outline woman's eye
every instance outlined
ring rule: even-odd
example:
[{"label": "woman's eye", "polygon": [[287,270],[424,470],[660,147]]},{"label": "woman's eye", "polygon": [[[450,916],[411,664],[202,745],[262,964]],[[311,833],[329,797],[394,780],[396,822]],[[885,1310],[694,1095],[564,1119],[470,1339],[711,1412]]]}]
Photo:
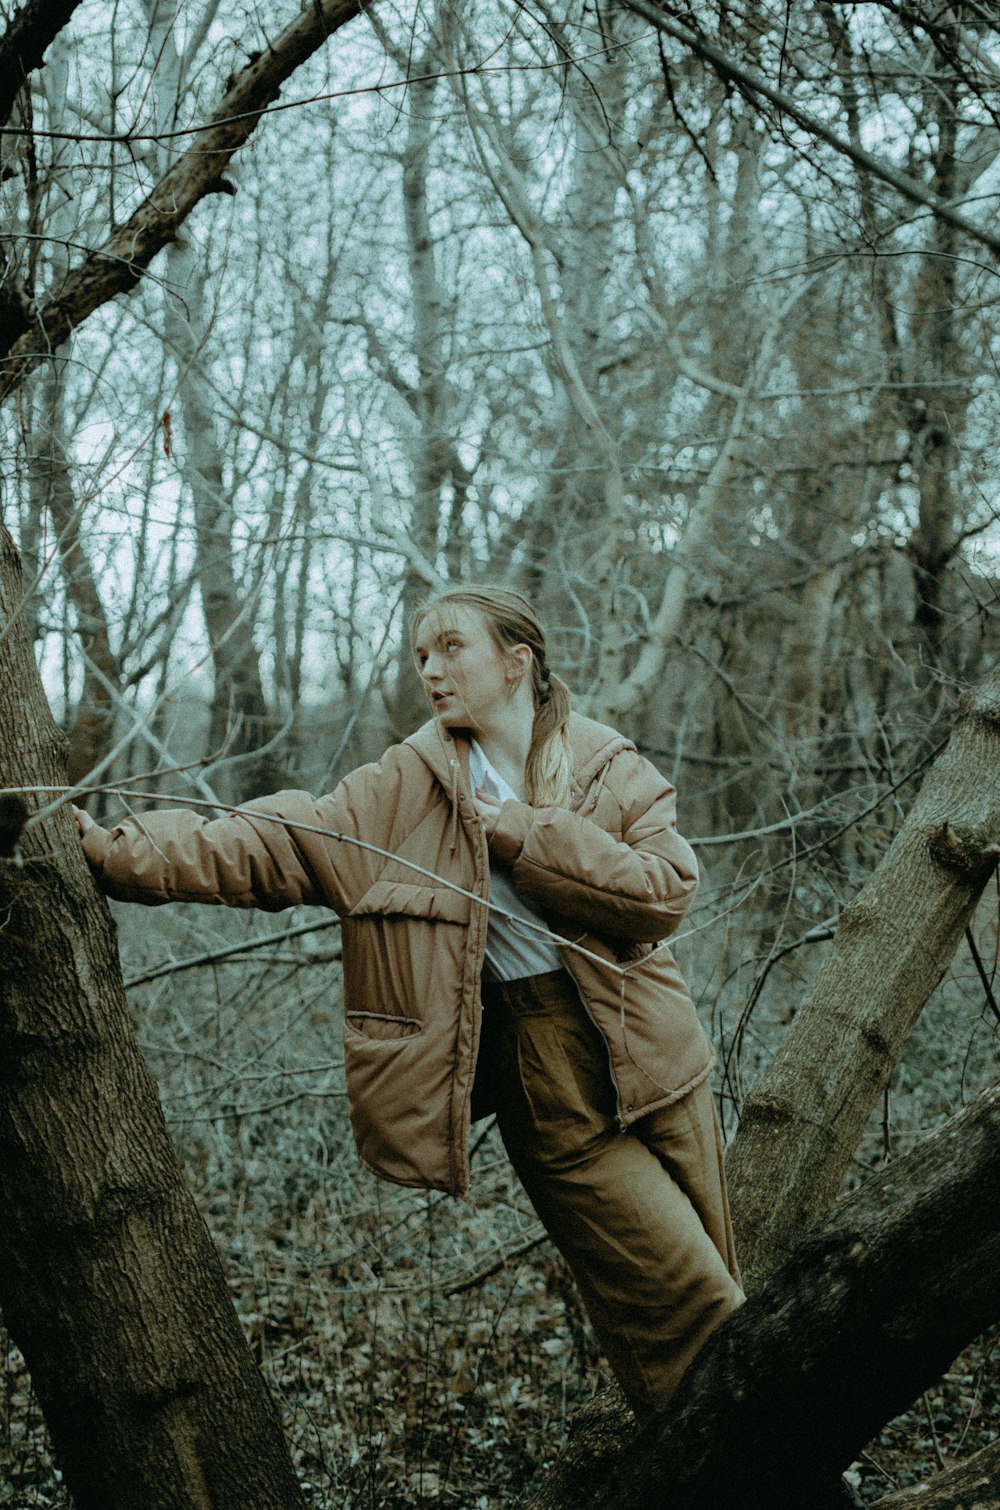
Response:
[{"label": "woman's eye", "polygon": [[460,643],[454,640],[450,640],[445,643],[445,648],[448,653],[451,653],[460,648]]}]

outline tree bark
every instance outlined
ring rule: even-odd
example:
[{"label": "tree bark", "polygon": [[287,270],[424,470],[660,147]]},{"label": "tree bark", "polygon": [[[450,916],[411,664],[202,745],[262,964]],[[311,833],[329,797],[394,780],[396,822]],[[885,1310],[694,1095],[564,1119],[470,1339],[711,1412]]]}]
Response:
[{"label": "tree bark", "polygon": [[995,1510],[1000,1503],[1000,1438],[971,1456],[923,1483],[888,1495],[875,1502],[876,1510]]},{"label": "tree bark", "polygon": [[190,145],[122,226],[115,228],[103,246],[91,252],[41,300],[32,326],[0,352],[7,359],[0,374],[0,401],[18,388],[26,376],[99,306],[136,286],[155,255],[172,240],[181,224],[199,200],[216,190],[228,162],[253,131],[289,76],[340,27],[363,10],[362,0],[318,0],[305,6],[296,19],[242,71],[234,77],[224,97]]},{"label": "tree bark", "polygon": [[[140,1056],[126,1006],[110,913],[92,883],[67,809],[26,830],[15,858],[0,860],[0,1257],[0,1303],[7,1328],[25,1356],[76,1510],[243,1510],[299,1510],[303,1503],[274,1408],[241,1333],[217,1254],[182,1180],[152,1082]],[[50,715],[22,622],[19,564],[10,536],[0,526],[0,788],[63,784],[65,742]]]},{"label": "tree bark", "polygon": [[833,1210],[761,1289],[712,1336],[689,1370],[677,1396],[615,1460],[604,1476],[592,1468],[568,1497],[562,1484],[557,1498],[542,1490],[530,1510],[554,1510],[572,1503],[576,1510],[618,1510],[625,1505],[669,1505],[670,1510],[713,1510],[730,1505],[786,1510],[820,1510],[836,1504],[838,1476],[882,1426],[939,1376],[961,1349],[1000,1315],[1000,1231],[994,1195],[1000,1175],[1000,1087],[996,1087],[899,1160],[887,1166]]},{"label": "tree bark", "polygon": [[771,1271],[834,1199],[865,1126],[923,1006],[950,961],[1000,855],[1000,672],[995,672],[962,704],[949,745],[933,766],[906,821],[871,880],[844,913],[828,959],[763,1078],[744,1105],[728,1165],[733,1214],[745,1277],[749,1283]]}]

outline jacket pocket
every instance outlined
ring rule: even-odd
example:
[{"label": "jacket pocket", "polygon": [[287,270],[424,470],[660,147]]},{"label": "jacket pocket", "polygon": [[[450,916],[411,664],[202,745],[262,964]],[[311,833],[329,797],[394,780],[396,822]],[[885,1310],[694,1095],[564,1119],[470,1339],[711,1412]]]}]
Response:
[{"label": "jacket pocket", "polygon": [[409,1037],[419,1032],[423,1026],[419,1019],[401,1015],[362,1010],[353,1011],[347,1010],[345,1014],[345,1021],[348,1028],[368,1039],[390,1041]]},{"label": "jacket pocket", "polygon": [[376,880],[343,920],[345,1027],[348,1042],[391,1043],[413,1038],[425,1031],[429,1018],[453,1017],[459,1010],[455,998],[461,991],[466,933],[471,913],[471,899],[444,887],[396,880]]},{"label": "jacket pocket", "polygon": [[380,880],[374,883],[356,904],[349,915],[357,918],[373,915],[422,919],[426,921],[467,924],[470,919],[472,903],[468,897],[443,886]]}]

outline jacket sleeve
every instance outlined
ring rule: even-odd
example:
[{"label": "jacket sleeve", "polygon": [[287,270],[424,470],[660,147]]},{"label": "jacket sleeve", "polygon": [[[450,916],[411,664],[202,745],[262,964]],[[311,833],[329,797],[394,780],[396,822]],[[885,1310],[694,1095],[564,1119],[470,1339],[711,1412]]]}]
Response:
[{"label": "jacket sleeve", "polygon": [[98,884],[113,899],[154,905],[172,901],[194,901],[275,911],[301,904],[324,905],[346,913],[369,886],[372,872],[385,862],[371,850],[351,841],[362,837],[370,845],[392,846],[398,840],[393,821],[399,810],[401,775],[398,764],[387,758],[378,765],[358,768],[329,795],[317,799],[305,791],[288,790],[246,805],[224,816],[209,818],[187,807],[152,811],[107,830],[95,825],[83,834],[83,849]]},{"label": "jacket sleeve", "polygon": [[534,808],[517,801],[503,804],[489,839],[490,855],[510,868],[515,887],[543,910],[580,924],[593,934],[655,943],[675,931],[696,890],[699,870],[693,850],[676,830],[676,791],[648,761],[631,749],[614,756],[603,784],[621,812],[621,839],[591,818],[559,808]]},{"label": "jacket sleeve", "polygon": [[285,817],[317,827],[324,826],[317,802],[303,792],[284,792],[222,817],[210,819],[190,809],[180,808],[153,811],[120,823],[110,830],[94,825],[83,836],[84,853],[99,885],[111,898],[153,905],[174,901],[195,901],[276,911],[302,903],[333,902],[320,888],[300,842],[301,835],[281,821]]}]

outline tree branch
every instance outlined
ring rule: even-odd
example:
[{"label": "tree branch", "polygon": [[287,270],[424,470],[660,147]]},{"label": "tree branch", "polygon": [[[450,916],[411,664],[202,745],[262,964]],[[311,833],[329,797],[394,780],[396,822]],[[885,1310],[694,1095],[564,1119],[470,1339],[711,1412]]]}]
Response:
[{"label": "tree branch", "polygon": [[1000,236],[971,221],[912,177],[893,168],[889,163],[845,139],[818,117],[802,107],[791,94],[767,81],[763,76],[731,58],[724,50],[668,17],[653,0],[620,0],[624,6],[649,22],[659,31],[675,39],[712,66],[720,76],[736,85],[743,94],[768,100],[809,133],[893,188],[911,202],[929,209],[935,217],[948,222],[970,238],[996,253],[1000,253]]},{"label": "tree branch", "polygon": [[875,1510],[994,1510],[1000,1502],[1000,1438],[921,1484],[892,1493],[876,1501]]},{"label": "tree branch", "polygon": [[123,225],[115,229],[102,247],[94,250],[55,287],[37,310],[34,328],[21,334],[8,348],[0,373],[0,401],[13,392],[30,372],[97,308],[138,284],[154,256],[174,238],[180,225],[198,202],[217,187],[222,172],[240,146],[251,136],[267,106],[276,99],[285,80],[337,30],[364,10],[365,0],[317,0],[307,5],[271,46],[232,80],[229,89],[193,145],[183,153]]},{"label": "tree branch", "polygon": [[[293,926],[276,933],[266,933],[177,960],[167,961],[126,979],[124,985],[127,990],[173,974],[217,963],[237,955],[241,960],[247,954],[257,949],[277,945],[289,940],[340,926],[340,917]],[[0,796],[0,846],[4,835],[4,814],[10,810],[6,805],[21,799]],[[303,963],[308,962],[308,956],[303,956]],[[27,817],[26,809],[22,825]]]},{"label": "tree branch", "polygon": [[28,74],[40,67],[47,48],[66,25],[82,0],[28,0],[11,22],[0,43],[0,124],[8,122],[17,93]]}]

